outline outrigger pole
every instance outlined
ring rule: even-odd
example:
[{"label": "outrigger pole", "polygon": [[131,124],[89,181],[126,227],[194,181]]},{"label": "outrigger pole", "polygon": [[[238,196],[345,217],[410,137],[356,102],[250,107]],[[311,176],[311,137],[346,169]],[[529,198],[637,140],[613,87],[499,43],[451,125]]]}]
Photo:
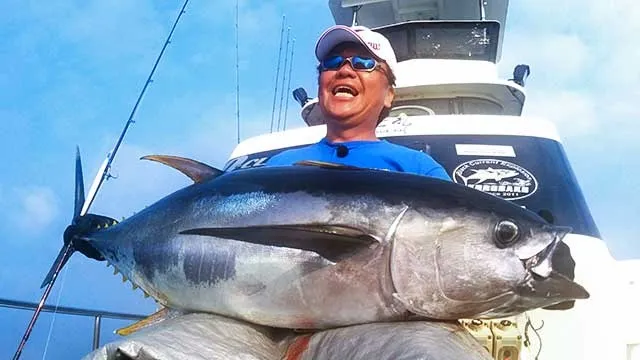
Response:
[{"label": "outrigger pole", "polygon": [[[119,137],[114,148],[109,154],[101,166],[95,178],[87,198],[84,200],[84,191],[83,186],[76,188],[76,200],[83,199],[83,204],[76,203],[74,211],[74,220],[86,214],[88,211],[101,185],[109,176],[110,167],[130,125],[134,123],[133,118],[148,86],[152,82],[152,78],[161,59],[168,45],[171,41],[171,38],[178,23],[184,13],[189,0],[185,1],[162,48],[129,116],[124,128]],[[60,271],[66,262],[75,250],[72,241],[68,241],[64,246],[59,253],[50,272],[41,287],[47,286],[14,355],[13,360],[18,360],[27,342],[39,315],[42,310]],[[76,185],[83,183],[81,167],[78,165],[79,161],[79,150],[76,159]]]},{"label": "outrigger pole", "polygon": [[281,29],[280,43],[279,50],[278,60],[276,74],[276,80],[274,92],[272,112],[271,121],[270,132],[272,133],[274,129],[275,107],[276,105],[278,88],[279,78],[280,67],[282,52],[282,48],[284,32],[285,22],[286,15],[283,15]]},{"label": "outrigger pole", "polygon": [[290,35],[291,27],[288,27],[287,32],[287,38],[285,50],[284,49],[285,54],[283,72],[282,83],[282,87],[279,106],[279,113],[276,130],[279,131],[280,127],[282,111],[282,107],[285,93],[285,88],[286,72],[288,60],[288,52],[290,40]]}]

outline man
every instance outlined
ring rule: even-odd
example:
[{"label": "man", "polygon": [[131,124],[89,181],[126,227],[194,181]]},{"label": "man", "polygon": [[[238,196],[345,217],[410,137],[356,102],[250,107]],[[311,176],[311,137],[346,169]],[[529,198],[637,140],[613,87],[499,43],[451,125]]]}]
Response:
[{"label": "man", "polygon": [[268,161],[267,166],[289,165],[301,160],[315,160],[369,168],[412,173],[451,180],[444,168],[427,154],[398,145],[377,138],[375,131],[378,124],[388,115],[394,96],[396,56],[388,40],[382,35],[362,26],[348,27],[341,25],[336,25],[325,31],[320,37],[316,45],[316,56],[319,62],[318,93],[318,105],[326,123],[326,136],[319,142],[306,147],[284,151]]}]

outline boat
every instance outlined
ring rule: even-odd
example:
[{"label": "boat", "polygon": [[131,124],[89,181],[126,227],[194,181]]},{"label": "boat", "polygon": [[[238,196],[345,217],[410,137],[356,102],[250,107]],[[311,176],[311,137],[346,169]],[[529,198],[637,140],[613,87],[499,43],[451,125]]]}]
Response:
[{"label": "boat", "polygon": [[[462,323],[496,359],[640,359],[640,331],[635,328],[640,319],[640,260],[615,261],[597,227],[570,163],[555,125],[547,119],[523,115],[526,97],[526,81],[532,69],[524,63],[514,67],[512,79],[500,79],[498,74],[509,4],[508,0],[330,0],[328,4],[336,24],[367,26],[385,35],[391,43],[398,59],[396,97],[389,116],[377,128],[379,138],[427,153],[441,163],[455,182],[506,199],[537,213],[551,223],[572,227],[572,232],[564,238],[576,262],[575,277],[591,294],[591,298],[564,309],[539,309],[512,318],[487,321],[461,319]],[[282,151],[310,144],[321,139],[325,133],[325,125],[317,107],[317,99],[309,97],[306,89],[298,88],[292,94],[301,106],[300,114],[306,126],[251,137],[236,145],[225,166],[228,171],[264,166],[269,158]]]},{"label": "boat", "polygon": [[[640,260],[615,261],[597,227],[563,147],[562,140],[554,124],[548,120],[523,115],[526,97],[526,81],[532,70],[526,64],[516,65],[511,79],[499,79],[497,67],[501,57],[509,0],[329,0],[328,5],[336,23],[347,25],[358,24],[372,27],[389,38],[398,56],[396,99],[390,116],[378,126],[378,137],[428,153],[444,166],[454,181],[506,199],[538,213],[551,222],[572,227],[574,231],[565,237],[576,263],[576,280],[587,288],[592,295],[590,299],[577,302],[573,308],[565,310],[540,309],[512,318],[485,321],[461,319],[463,324],[496,359],[640,359],[640,332],[634,327],[640,320]],[[227,171],[263,166],[270,157],[281,151],[315,142],[324,135],[325,129],[316,107],[317,99],[309,98],[305,89],[296,89],[294,98],[300,102],[304,127],[255,136],[240,142],[231,153],[225,166]],[[141,315],[52,306],[46,306],[44,311],[86,316],[94,318],[93,349],[100,344],[101,319],[139,319]],[[4,300],[2,305],[16,309],[33,309],[37,304]]]}]

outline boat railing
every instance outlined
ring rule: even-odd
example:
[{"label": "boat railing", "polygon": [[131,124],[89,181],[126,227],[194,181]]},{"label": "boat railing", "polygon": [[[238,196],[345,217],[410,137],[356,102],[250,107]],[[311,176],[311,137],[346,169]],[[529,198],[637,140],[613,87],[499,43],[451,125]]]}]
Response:
[{"label": "boat railing", "polygon": [[[148,316],[148,315],[115,312],[82,308],[48,305],[44,305],[41,311],[48,312],[52,312],[60,314],[93,317],[94,321],[94,328],[93,335],[92,350],[96,350],[100,345],[100,336],[101,322],[103,318],[122,320],[140,320]],[[24,310],[35,310],[39,305],[36,303],[0,298],[0,307],[4,308]]]}]

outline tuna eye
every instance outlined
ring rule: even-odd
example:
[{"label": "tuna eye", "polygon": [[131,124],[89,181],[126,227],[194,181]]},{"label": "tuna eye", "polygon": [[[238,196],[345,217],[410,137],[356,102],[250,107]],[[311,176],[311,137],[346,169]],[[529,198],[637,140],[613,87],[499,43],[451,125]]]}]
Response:
[{"label": "tuna eye", "polygon": [[495,229],[495,236],[498,246],[509,246],[519,238],[519,229],[517,225],[513,221],[507,220],[503,220],[498,222]]}]

